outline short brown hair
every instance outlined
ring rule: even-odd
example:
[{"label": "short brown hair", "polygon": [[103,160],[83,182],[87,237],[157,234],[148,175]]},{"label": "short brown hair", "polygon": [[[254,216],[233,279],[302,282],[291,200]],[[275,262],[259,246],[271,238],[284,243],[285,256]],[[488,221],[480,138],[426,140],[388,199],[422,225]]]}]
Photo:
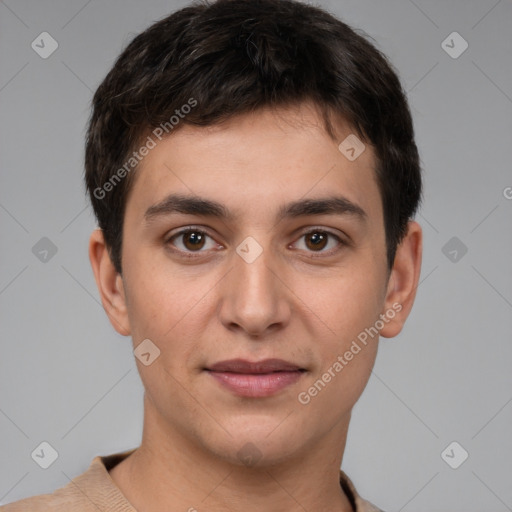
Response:
[{"label": "short brown hair", "polygon": [[[121,273],[122,228],[127,198],[133,183],[134,153],[152,130],[164,125],[167,134],[185,124],[204,126],[215,124],[238,114],[249,113],[268,106],[283,106],[311,100],[321,109],[327,133],[334,138],[330,116],[334,114],[345,120],[363,141],[373,145],[377,161],[376,174],[383,205],[388,267],[392,267],[396,250],[406,231],[407,223],[419,206],[422,188],[420,166],[409,107],[396,72],[383,54],[364,37],[323,9],[292,0],[219,0],[214,3],[201,2],[182,9],[157,22],[135,37],[121,54],[94,95],[87,135],[85,157],[85,180],[94,211],[116,270]],[[174,124],[172,120],[185,105],[194,106]]]}]

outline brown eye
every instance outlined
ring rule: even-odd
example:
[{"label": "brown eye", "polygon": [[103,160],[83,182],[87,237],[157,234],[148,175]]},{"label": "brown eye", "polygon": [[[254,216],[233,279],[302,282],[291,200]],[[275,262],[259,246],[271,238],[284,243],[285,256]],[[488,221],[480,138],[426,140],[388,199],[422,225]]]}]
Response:
[{"label": "brown eye", "polygon": [[327,244],[328,239],[329,235],[325,233],[319,232],[313,232],[305,235],[307,241],[306,243],[307,247],[313,250],[322,250]]},{"label": "brown eye", "polygon": [[182,235],[183,239],[183,245],[188,249],[193,251],[199,249],[200,249],[204,246],[205,238],[205,234],[200,232],[194,231],[188,232]]},{"label": "brown eye", "polygon": [[311,253],[318,253],[321,255],[329,255],[337,251],[346,244],[340,237],[333,233],[319,229],[315,229],[303,234],[300,238],[299,242],[295,242],[300,246],[298,248]]},{"label": "brown eye", "polygon": [[192,253],[206,253],[208,249],[214,248],[216,245],[214,239],[205,232],[196,228],[187,228],[175,234],[168,239],[166,243],[178,250],[176,252],[190,255]]}]

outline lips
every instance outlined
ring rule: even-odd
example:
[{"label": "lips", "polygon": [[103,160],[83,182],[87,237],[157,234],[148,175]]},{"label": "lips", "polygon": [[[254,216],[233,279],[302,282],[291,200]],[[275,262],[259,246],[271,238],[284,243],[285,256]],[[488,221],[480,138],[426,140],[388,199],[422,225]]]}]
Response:
[{"label": "lips", "polygon": [[284,371],[298,371],[303,370],[300,366],[280,359],[268,359],[257,362],[252,362],[241,359],[231,359],[233,360],[222,361],[215,364],[207,369],[211,371],[226,372],[249,374],[260,374]]},{"label": "lips", "polygon": [[267,397],[275,394],[298,381],[306,370],[298,365],[279,359],[268,359],[256,362],[239,359],[233,359],[219,362],[205,369],[222,387],[239,396],[246,397]]}]

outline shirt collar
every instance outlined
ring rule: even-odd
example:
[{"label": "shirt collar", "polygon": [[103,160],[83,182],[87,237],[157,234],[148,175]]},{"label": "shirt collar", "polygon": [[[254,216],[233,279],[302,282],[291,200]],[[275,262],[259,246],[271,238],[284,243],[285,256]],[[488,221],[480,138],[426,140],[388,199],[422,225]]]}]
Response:
[{"label": "shirt collar", "polygon": [[[85,473],[73,480],[79,485],[81,479],[87,480],[89,484],[93,483],[97,483],[102,495],[108,494],[112,501],[112,509],[121,512],[137,512],[122,493],[113,480],[108,472],[112,468],[133,453],[137,449],[133,449],[113,454],[102,456],[96,456],[91,463],[89,468]],[[347,475],[340,469],[340,484],[352,506],[354,512],[383,512],[359,496],[354,485]],[[94,496],[89,496],[92,502],[96,501]],[[88,486],[94,490],[95,486]]]}]

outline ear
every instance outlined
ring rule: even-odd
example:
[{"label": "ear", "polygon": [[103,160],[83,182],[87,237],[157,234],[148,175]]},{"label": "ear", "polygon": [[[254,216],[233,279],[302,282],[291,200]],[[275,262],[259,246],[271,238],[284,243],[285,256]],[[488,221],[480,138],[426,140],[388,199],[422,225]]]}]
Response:
[{"label": "ear", "polygon": [[[383,313],[389,320],[380,331],[381,336],[388,338],[398,335],[402,329],[413,305],[420,276],[422,256],[422,229],[416,221],[409,221],[406,235],[398,247],[388,283],[384,305]],[[390,316],[393,311],[393,317]]]},{"label": "ear", "polygon": [[98,228],[91,235],[89,243],[89,257],[103,306],[110,321],[115,330],[122,335],[127,336],[131,334],[127,312],[125,292],[121,275],[117,272],[111,260],[104,238],[102,230]]}]

